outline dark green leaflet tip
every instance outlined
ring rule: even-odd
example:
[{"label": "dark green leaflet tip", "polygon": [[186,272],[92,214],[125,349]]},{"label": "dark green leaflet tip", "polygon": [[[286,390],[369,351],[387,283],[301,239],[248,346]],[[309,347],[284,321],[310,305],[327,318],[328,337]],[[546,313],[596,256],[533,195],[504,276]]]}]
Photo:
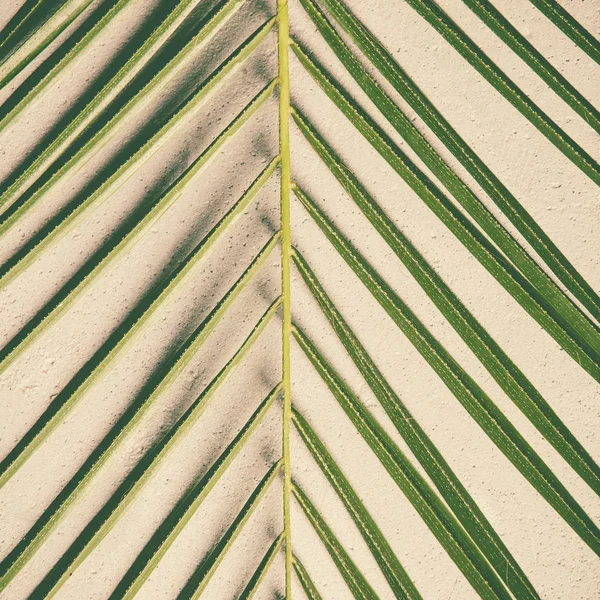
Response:
[{"label": "dark green leaflet tip", "polygon": [[303,589],[307,596],[308,600],[323,600],[321,596],[306,569],[298,558],[298,557],[294,555],[293,560],[293,568]]},{"label": "dark green leaflet tip", "polygon": [[600,468],[533,385],[472,314],[391,220],[325,140],[303,114],[295,110],[293,118],[305,137],[339,182],[427,294],[508,396],[593,490],[600,495]]},{"label": "dark green leaflet tip", "polygon": [[341,499],[383,573],[397,599],[410,600],[421,600],[422,597],[374,520],[322,442],[303,416],[293,407],[293,421],[296,428],[309,451]]},{"label": "dark green leaflet tip", "polygon": [[[596,292],[563,254],[514,196],[465,141],[400,66],[389,51],[357,18],[341,0],[323,0],[323,4],[367,58],[379,71],[472,176],[567,288],[590,312],[596,320],[600,324],[600,298]],[[327,41],[339,57],[351,55],[347,47],[312,0],[303,0],[305,8]],[[378,84],[365,85],[365,77],[358,81],[380,109],[385,109],[381,101],[375,102],[383,94]],[[354,74],[364,70],[356,60],[352,60]],[[397,126],[397,120],[386,110],[391,125]]]},{"label": "dark green leaflet tip", "polygon": [[206,557],[202,560],[177,597],[177,600],[190,600],[199,598],[223,558],[225,553],[233,543],[269,488],[282,466],[280,460],[271,467],[255,489],[227,531]]}]

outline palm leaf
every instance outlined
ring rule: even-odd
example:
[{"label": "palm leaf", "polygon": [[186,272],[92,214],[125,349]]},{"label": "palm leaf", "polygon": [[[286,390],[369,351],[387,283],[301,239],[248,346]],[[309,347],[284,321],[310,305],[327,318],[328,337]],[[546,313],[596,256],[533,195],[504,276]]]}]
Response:
[{"label": "palm leaf", "polygon": [[[128,61],[120,67],[107,85],[96,86],[90,93],[90,101],[77,112],[64,129],[42,148],[38,155],[26,161],[12,173],[1,188],[4,203],[10,203],[9,207],[2,215],[3,222],[27,201],[34,203],[30,199],[41,187],[59,179],[64,170],[68,169],[92,148],[100,142],[102,137],[122,124],[134,105],[146,94],[165,83],[195,46],[204,43],[222,27],[241,4],[240,0],[231,0],[221,3],[193,28],[191,39],[184,22],[194,7],[194,1],[182,0],[144,42]],[[24,107],[51,82],[53,73],[61,73],[67,65],[61,63],[40,81],[40,85],[24,96],[20,105]],[[152,125],[158,130],[160,120]],[[175,112],[178,107],[174,104],[170,109]],[[14,92],[8,101],[16,97]]]},{"label": "palm leaf", "polygon": [[555,0],[530,0],[530,2],[544,14],[583,50],[598,63],[600,64],[600,43],[575,19]]},{"label": "palm leaf", "polygon": [[245,588],[239,598],[239,600],[250,600],[256,593],[275,557],[279,551],[283,542],[283,534],[280,534],[269,548],[265,554],[259,565]]},{"label": "palm leaf", "polygon": [[[232,371],[240,362],[269,322],[278,306],[279,302],[272,305],[257,324],[236,353],[223,368],[165,436],[149,449],[112,496],[91,521],[39,585],[37,589],[39,594],[46,596],[54,594],[70,575],[73,569],[84,560],[101,538],[105,536],[123,511],[160,463],[164,456],[174,445],[179,437],[185,434],[202,414],[208,403]],[[81,487],[75,491],[80,492]]]},{"label": "palm leaf", "polygon": [[[140,334],[148,320],[191,270],[206,254],[231,223],[235,221],[247,207],[275,170],[279,160],[277,157],[257,178],[243,195],[168,277],[156,284],[132,309],[129,316],[109,337],[94,355],[90,358],[61,391],[35,423],[0,463],[0,488],[36,448],[46,439],[53,429],[75,405],[81,396],[117,358],[126,346]],[[50,304],[58,306],[62,300]],[[27,328],[32,328],[33,319]],[[229,295],[233,300],[234,294]]]},{"label": "palm leaf", "polygon": [[[103,462],[108,459],[112,450],[139,422],[154,400],[176,380],[177,376],[189,362],[216,326],[233,301],[264,263],[273,249],[277,240],[273,238],[211,312],[179,348],[174,349],[174,355],[161,366],[138,393],[136,397],[114,426],[27,534],[3,561],[0,566],[1,587],[5,587],[51,530],[59,521],[68,507],[87,485]],[[215,379],[196,404],[201,408],[197,411],[199,417],[204,406],[202,399],[206,396],[210,397],[221,382],[238,363],[267,324],[279,305],[279,299],[265,313],[243,345]],[[162,440],[156,443],[157,451],[147,453],[147,459],[151,461],[176,432],[177,428],[173,428]],[[134,480],[145,473],[148,466],[139,462],[137,475],[132,472],[131,476]],[[118,502],[109,503],[108,512],[119,507]],[[124,495],[129,493],[129,485],[124,485],[121,490]],[[184,417],[180,422],[180,427],[186,426]],[[91,537],[98,531],[91,527]],[[193,411],[187,416],[191,419]]]},{"label": "palm leaf", "polygon": [[[582,303],[596,319],[600,322],[600,298],[515,197],[479,157],[422,92],[381,43],[350,11],[343,3],[336,0],[324,0],[325,5],[352,39],[395,89],[467,170],[561,281]],[[414,127],[403,119],[399,110],[364,71],[358,62],[353,59],[343,43],[322,12],[311,2],[307,0],[305,5],[310,15],[338,56],[354,72],[361,72],[362,87],[397,129],[402,121],[404,132]],[[498,243],[499,237],[493,233],[499,227],[485,224],[490,220],[489,214],[486,219],[478,218],[479,225]],[[533,280],[540,280],[547,285],[548,281],[534,264],[521,262],[534,275]],[[530,57],[529,48],[523,55]],[[515,251],[519,253],[523,251],[515,246]],[[442,161],[437,157],[433,163]],[[446,177],[452,177],[451,173],[446,173]],[[502,238],[507,236],[498,231]],[[512,246],[515,242],[507,239]],[[462,185],[458,179],[456,185]]]},{"label": "palm leaf", "polygon": [[346,413],[393,479],[425,521],[468,580],[482,598],[508,598],[509,596],[500,580],[489,566],[483,555],[424,479],[401,452],[381,426],[365,408],[302,331],[296,328],[294,332],[296,339],[308,358],[319,373]]},{"label": "palm leaf", "polygon": [[[188,521],[211,490],[218,482],[220,477],[227,469],[235,457],[242,449],[245,443],[257,427],[279,393],[282,388],[278,384],[262,403],[236,437],[224,451],[207,472],[178,502],[169,515],[161,524],[145,546],[143,551],[128,570],[111,595],[111,598],[133,598],[156,565]],[[272,548],[273,552],[277,546],[275,542]]]},{"label": "palm leaf", "polygon": [[477,543],[492,565],[497,565],[496,569],[499,575],[509,574],[506,581],[509,588],[522,597],[538,597],[533,587],[480,509],[448,465],[441,454],[428,438],[425,433],[408,410],[399,399],[326,294],[302,257],[296,252],[294,258],[302,276],[322,308],[346,349],[376,395],[394,424],[465,529]]},{"label": "palm leaf", "polygon": [[[115,193],[124,182],[119,179],[126,179],[147,160],[156,149],[159,142],[158,138],[164,136],[177,122],[181,118],[208,94],[227,74],[252,53],[268,33],[273,23],[273,20],[259,29],[218,68],[207,79],[177,112],[176,117],[168,121],[161,130],[152,135],[139,150],[96,189],[93,194],[73,208],[67,205],[30,240],[5,262],[0,272],[0,282],[5,285],[22,272],[51,241],[70,225],[79,214],[101,197],[104,192]],[[273,81],[270,86],[266,86],[263,93],[258,95],[246,108],[232,124],[230,130],[223,131],[218,139],[225,140],[233,134],[260,107],[274,87]],[[197,162],[177,184],[171,192],[171,199],[189,180],[206,159],[199,158]],[[5,225],[8,230],[13,222],[17,222],[27,208],[34,205],[37,197],[33,195],[29,200],[29,204],[23,205],[22,210],[14,213],[13,218],[7,221]],[[81,156],[85,155],[84,149],[89,151],[89,147],[84,147]]]},{"label": "palm leaf", "polygon": [[396,597],[401,598],[422,598],[391,548],[378,528],[375,522],[321,441],[305,419],[297,410],[293,412],[293,422],[307,447],[351,515],[393,591]]},{"label": "palm leaf", "polygon": [[318,592],[315,585],[304,567],[297,557],[294,557],[294,561],[293,566],[296,573],[308,600],[322,600],[321,596]]},{"label": "palm leaf", "polygon": [[478,72],[490,82],[492,86],[506,98],[536,127],[578,167],[592,179],[595,183],[600,184],[600,167],[596,161],[571,138],[526,95],[460,28],[434,0],[407,0],[407,3],[429,22]]},{"label": "palm leaf", "polygon": [[374,122],[363,110],[350,99],[344,89],[311,58],[296,42],[292,47],[301,61],[330,97],[366,138],[385,158],[388,163],[409,183],[414,190],[456,236],[541,325],[546,329],[569,354],[599,382],[600,346],[600,336],[595,326],[575,310],[569,310],[570,315],[559,314],[531,284],[531,280],[524,279],[511,263],[495,250],[494,246],[473,226],[435,185],[398,147]]},{"label": "palm leaf", "polygon": [[540,493],[561,515],[596,553],[600,555],[600,530],[548,467],[485,393],[422,324],[415,315],[373,268],[340,233],[307,195],[300,188],[295,187],[296,195],[340,254],[397,325],[491,439]]},{"label": "palm leaf", "polygon": [[[151,3],[138,16],[132,0],[21,0],[0,30],[0,145],[7,158],[0,182],[0,290],[9,317],[0,352],[0,387],[7,390],[8,420],[25,424],[7,435],[0,463],[0,503],[23,503],[23,525],[8,522],[0,571],[2,597],[43,599],[73,592],[80,574],[117,543],[125,550],[97,581],[96,597],[134,599],[140,591],[184,599],[206,597],[216,583],[223,598],[292,597],[297,584],[310,600],[325,598],[333,566],[352,597],[361,599],[442,597],[455,591],[421,564],[424,542],[404,526],[402,509],[384,498],[384,485],[393,485],[428,530],[446,568],[483,600],[535,600],[556,594],[507,531],[535,529],[537,514],[512,508],[516,524],[505,525],[482,492],[414,404],[426,400],[434,412],[446,404],[426,386],[442,383],[469,427],[477,423],[498,464],[520,472],[524,501],[534,504],[569,544],[580,574],[593,553],[600,556],[600,529],[585,507],[600,494],[600,466],[584,432],[542,377],[557,377],[587,394],[600,383],[600,295],[585,275],[584,262],[551,240],[552,222],[537,218],[527,194],[513,192],[481,157],[471,138],[426,93],[398,61],[397,40],[385,36],[359,2],[352,10],[343,0],[274,0],[275,9],[261,0],[185,0]],[[399,177],[460,243],[460,251],[499,283],[523,320],[532,319],[562,373],[521,364],[456,283],[428,254],[425,231],[406,231],[398,216],[399,199],[355,162],[363,153],[377,161],[388,177]],[[600,184],[597,159],[488,55],[435,0],[406,0],[406,5],[467,64],[559,150],[557,164],[577,167],[583,186]],[[514,25],[494,0],[464,0],[467,8],[567,106],[593,134],[600,133],[600,112],[570,75]],[[203,553],[179,550],[199,510],[224,510],[209,503],[222,487],[242,506],[221,531],[199,533],[212,545]],[[600,44],[586,28],[554,0],[530,2],[599,65]],[[154,271],[121,310],[97,300],[136,257]],[[192,471],[182,490],[169,483],[162,516],[141,521],[132,506],[156,489],[157,472],[172,468]],[[134,182],[162,160],[174,167],[104,226],[102,219]],[[87,421],[77,434],[90,447],[59,467],[49,448],[84,415]],[[245,527],[267,493],[281,493],[281,507],[261,538]],[[429,372],[398,370],[396,332],[421,356]],[[204,468],[193,453],[173,468],[193,427],[210,456]],[[489,392],[452,344],[460,339],[497,386]],[[146,350],[142,372],[131,371],[131,393],[109,407],[109,398],[124,394],[115,379]],[[396,285],[398,274],[411,278],[432,307],[418,307]],[[208,435],[210,419],[233,422],[242,407],[246,416],[231,434]],[[346,509],[334,514],[312,487],[316,475]],[[353,472],[365,451],[376,467],[367,490]],[[89,344],[66,333],[100,314]],[[392,252],[381,268],[363,252],[363,243]],[[66,81],[81,84],[62,106],[54,98]],[[231,349],[227,335],[247,320],[245,338]],[[160,229],[174,245],[159,252],[151,235]],[[316,112],[299,77],[319,89]],[[349,233],[341,214],[360,219],[359,234]],[[420,399],[399,389],[419,377]],[[434,319],[442,319],[458,337],[441,337]],[[466,457],[468,466],[487,468],[487,455]],[[75,256],[80,232],[88,233],[90,248]],[[197,120],[214,131],[203,141],[193,129]],[[107,466],[123,455],[131,459],[118,474]],[[332,183],[352,201],[332,203]],[[358,151],[341,137],[348,132],[363,144]],[[247,495],[237,476],[251,478],[253,490]],[[128,447],[143,437],[142,451],[129,456]],[[284,577],[275,581],[276,558],[283,560]],[[157,353],[150,342],[165,334],[172,329]],[[583,597],[578,588],[564,575],[569,594]],[[397,6],[369,8],[383,18]],[[241,570],[216,581],[229,563]],[[37,286],[41,286],[22,307],[15,302]],[[318,566],[314,543],[330,561]],[[328,421],[328,405],[339,411],[339,421]],[[313,533],[305,541],[295,516]],[[86,82],[81,68],[98,61]],[[95,424],[94,409],[112,412]],[[476,430],[455,432],[458,444]],[[387,335],[379,348],[372,342],[382,330]],[[68,270],[50,264],[52,259],[69,262]],[[266,336],[277,328],[281,347]],[[277,431],[266,422],[278,411]],[[216,292],[224,275],[234,282]],[[169,592],[158,590],[165,571]],[[37,128],[36,114],[52,116]],[[277,202],[267,195],[278,184]],[[11,413],[20,400],[23,416]],[[152,418],[162,422],[147,434]]]},{"label": "palm leaf", "polygon": [[325,546],[348,587],[356,600],[377,600],[376,594],[340,543],[308,497],[295,483],[292,488],[295,497],[315,531]]},{"label": "palm leaf", "polygon": [[[297,111],[294,116],[297,124],[320,156],[329,166],[343,186],[357,203],[367,218],[389,245],[443,314],[474,352],[507,395],[529,418],[596,493],[600,493],[600,469],[592,458],[562,422],[532,384],[484,329],[439,276],[428,264],[406,237],[398,230],[360,183],[334,153],[323,139]],[[297,264],[303,276],[314,292],[319,286],[305,262],[298,254]],[[334,308],[326,298],[322,303],[329,307],[327,312],[335,312]],[[326,297],[323,291],[319,290],[317,296]],[[341,317],[337,314],[335,320],[339,321]]]}]

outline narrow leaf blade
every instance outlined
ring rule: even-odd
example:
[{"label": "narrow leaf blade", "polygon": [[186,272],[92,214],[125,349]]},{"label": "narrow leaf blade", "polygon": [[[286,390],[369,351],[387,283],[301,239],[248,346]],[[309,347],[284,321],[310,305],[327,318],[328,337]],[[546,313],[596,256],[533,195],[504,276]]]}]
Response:
[{"label": "narrow leaf blade", "polygon": [[199,598],[225,555],[264,496],[281,468],[281,462],[277,462],[270,469],[255,489],[230,527],[215,547],[209,554],[198,566],[178,596],[176,600],[190,600]]},{"label": "narrow leaf blade", "polygon": [[296,185],[295,194],[326,236],[350,267],[397,325],[488,436],[530,483],[596,553],[600,555],[600,530],[549,468],[512,424],[481,388],[450,355],[425,327],[408,307],[358,252],[308,196]]},{"label": "narrow leaf blade", "polygon": [[304,443],[345,506],[368,546],[394,593],[396,598],[403,599],[421,599],[421,596],[377,525],[333,458],[307,421],[298,411],[294,410],[293,421]]}]

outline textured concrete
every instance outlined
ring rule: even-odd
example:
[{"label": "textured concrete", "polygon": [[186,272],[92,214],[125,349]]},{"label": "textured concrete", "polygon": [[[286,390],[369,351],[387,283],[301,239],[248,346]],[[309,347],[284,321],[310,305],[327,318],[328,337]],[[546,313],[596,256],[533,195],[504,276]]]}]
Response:
[{"label": "textured concrete", "polygon": [[[600,598],[599,560],[490,441],[335,252],[296,200],[292,203],[292,237],[381,370],[461,479],[545,600],[592,600]],[[0,455],[5,455],[66,383],[103,342],[153,280],[211,228],[277,152],[277,98],[270,100],[194,179],[166,212],[139,233],[131,249],[89,284],[84,291],[0,377]],[[348,3],[458,131],[523,204],[596,290],[600,289],[600,214],[598,189],[404,2],[352,0]],[[389,215],[533,383],[596,460],[600,462],[600,392],[597,386],[466,250],[326,98],[295,58],[291,58],[292,101],[301,107]],[[3,557],[29,528],[123,412],[170,346],[200,323],[278,227],[278,177],[273,179],[104,373],[88,389],[77,406],[0,492],[0,553]],[[160,194],[276,72],[276,37],[268,37],[251,60],[187,116],[136,174],[99,198],[64,229],[19,276],[0,289],[0,339],[9,340],[145,196]],[[277,319],[120,519],[57,595],[57,599],[105,599],[187,485],[205,472],[280,378],[280,325]],[[298,347],[292,346],[293,400],[325,442],[376,521],[424,598],[451,600],[476,598],[474,591],[365,444]],[[1,597],[5,600],[26,598],[156,437],[183,412],[224,365],[281,289],[277,251],[235,303],[201,350],[97,474],[93,483]],[[599,500],[515,407],[373,229],[293,126],[291,130],[293,176],[311,195],[466,370],[483,387],[596,522],[600,524]],[[175,542],[137,596],[149,600],[174,598],[202,557],[211,549],[280,450],[281,404],[276,401],[256,434]],[[51,218],[140,126],[180,92],[205,76],[273,10],[272,3],[251,0],[213,40],[195,49],[174,80],[143,99],[141,107],[83,167],[58,184],[0,239],[0,259],[3,263]],[[131,5],[0,137],[0,177],[9,172],[155,9],[158,0],[132,0]],[[599,137],[458,0],[438,2],[521,88],[596,159],[600,161]],[[525,0],[496,0],[495,5],[595,106],[600,106],[600,68]],[[206,589],[205,598],[221,600],[237,597],[281,527],[281,484],[276,482]],[[293,472],[383,600],[394,596],[352,521],[295,433],[292,437]],[[300,276],[292,271],[293,315],[403,450],[412,456],[306,290]],[[294,548],[326,599],[343,600],[352,596],[297,505],[291,517]],[[290,1],[290,28],[342,82],[411,158],[429,173],[344,71],[296,1]],[[429,141],[510,231],[515,231],[465,171],[403,101],[391,93]],[[595,2],[562,1],[591,32],[600,35],[600,8]],[[260,590],[258,598],[283,598],[283,559],[279,556]],[[0,25],[19,4],[11,1],[0,6]],[[294,599],[304,595],[295,583]]]}]

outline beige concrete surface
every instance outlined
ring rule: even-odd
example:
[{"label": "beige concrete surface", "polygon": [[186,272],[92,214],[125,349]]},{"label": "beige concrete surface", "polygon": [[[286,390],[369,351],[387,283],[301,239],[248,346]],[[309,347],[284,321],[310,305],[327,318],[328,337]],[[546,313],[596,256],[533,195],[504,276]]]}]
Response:
[{"label": "beige concrete surface", "polygon": [[[338,255],[297,201],[292,199],[292,238],[395,390],[453,468],[545,600],[600,600],[600,561],[479,428]],[[4,457],[74,374],[92,356],[152,283],[205,235],[278,152],[278,104],[275,96],[231,139],[157,219],[139,232],[130,250],[89,283],[82,294],[0,376],[0,455]],[[596,290],[600,290],[600,195],[597,188],[403,1],[348,0],[351,7],[499,178],[504,182]],[[0,556],[5,556],[35,521],[116,421],[173,345],[204,319],[279,226],[279,180],[277,174],[84,395],[80,402],[0,492]],[[292,55],[290,65],[292,101],[304,111],[400,228],[538,389],[596,460],[600,461],[600,390],[597,383],[557,345],[457,240],[339,112]],[[252,57],[184,118],[131,178],[124,177],[67,225],[8,286],[0,286],[0,340],[9,341],[144,198],[158,196],[277,72],[276,36],[270,34]],[[281,376],[281,331],[279,314],[194,426],[161,465],[118,522],[61,589],[56,599],[101,600],[108,595],[178,498],[212,464]],[[226,363],[280,290],[279,253],[275,252],[186,368],[98,472],[93,481],[15,580],[0,595],[1,600],[25,600],[156,438],[177,419]],[[426,600],[467,600],[477,595],[353,427],[299,348],[292,344],[292,400],[317,431],[360,496]],[[510,401],[292,126],[291,149],[292,176],[303,186],[522,433],[596,523],[600,523],[600,500]],[[250,0],[211,41],[196,47],[170,82],[144,97],[132,115],[90,159],[52,187],[37,205],[0,238],[0,259],[2,263],[38,232],[143,124],[214,68],[274,10],[273,2]],[[151,600],[175,598],[192,571],[221,536],[265,471],[281,454],[281,400],[277,401],[240,455],[179,536],[136,597]],[[0,136],[0,178],[11,172],[156,9],[159,0],[132,0],[125,10]],[[458,0],[437,1],[527,94],[596,159],[600,160],[599,136]],[[600,107],[600,68],[526,0],[495,0],[494,5],[594,104]],[[236,599],[282,526],[281,481],[270,490],[202,596],[212,600]],[[382,600],[395,597],[362,538],[296,433],[292,433],[292,470]],[[417,463],[311,298],[298,274],[292,269],[292,314],[402,449]],[[326,600],[344,600],[353,597],[300,509],[292,506],[292,545]],[[314,52],[423,171],[429,172],[349,77],[295,0],[290,0],[290,31]],[[405,103],[376,75],[429,141],[512,233],[521,238],[480,188]],[[594,34],[600,37],[600,4],[587,0],[561,1]],[[256,598],[284,598],[284,555],[277,557]],[[20,2],[0,2],[0,25],[7,21]],[[305,597],[295,581],[294,598]],[[201,9],[215,4],[200,0]]]}]

